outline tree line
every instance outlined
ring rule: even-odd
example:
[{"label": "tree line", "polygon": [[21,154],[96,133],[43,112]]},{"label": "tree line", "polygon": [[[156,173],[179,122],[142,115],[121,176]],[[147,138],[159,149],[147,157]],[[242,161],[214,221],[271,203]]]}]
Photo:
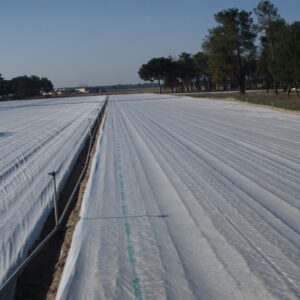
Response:
[{"label": "tree line", "polygon": [[153,58],[141,66],[138,72],[140,78],[146,81],[157,81],[161,93],[161,87],[170,88],[172,92],[209,91],[220,88],[224,90],[237,89],[243,94],[247,89],[256,88],[274,89],[275,93],[281,88],[289,94],[294,87],[299,97],[298,88],[300,81],[300,21],[289,24],[278,14],[278,10],[270,0],[261,0],[253,11],[257,20],[255,24],[251,12],[234,8],[224,10],[214,15],[217,25],[209,30],[202,44],[202,51],[192,54],[183,52],[177,57],[165,57]]},{"label": "tree line", "polygon": [[41,78],[37,76],[22,76],[16,77],[10,80],[5,80],[0,73],[0,97],[6,99],[21,99],[38,96],[43,92],[47,93],[53,90],[53,86],[52,82],[48,79],[44,77]]}]

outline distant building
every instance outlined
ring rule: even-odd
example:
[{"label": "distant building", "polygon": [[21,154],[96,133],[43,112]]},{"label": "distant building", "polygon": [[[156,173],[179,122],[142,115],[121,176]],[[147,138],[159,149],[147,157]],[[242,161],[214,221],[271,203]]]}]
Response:
[{"label": "distant building", "polygon": [[80,88],[75,88],[76,93],[84,94],[91,93],[99,93],[100,91],[101,90],[97,87],[78,87]]},{"label": "distant building", "polygon": [[81,87],[79,88],[75,88],[75,92],[77,93],[86,94],[84,93],[89,93],[89,91],[87,87]]},{"label": "distant building", "polygon": [[91,94],[106,93],[107,91],[107,89],[103,87],[96,86],[92,87],[85,87],[81,86],[81,87],[72,88],[66,87],[68,88],[58,88],[55,90],[55,94],[61,96],[65,95],[80,94]]},{"label": "distant building", "polygon": [[57,88],[56,90],[56,94],[59,95],[69,95],[74,93],[75,92],[74,88]]},{"label": "distant building", "polygon": [[54,91],[50,91],[46,92],[47,91],[41,91],[41,95],[46,96],[50,96],[54,95]]}]

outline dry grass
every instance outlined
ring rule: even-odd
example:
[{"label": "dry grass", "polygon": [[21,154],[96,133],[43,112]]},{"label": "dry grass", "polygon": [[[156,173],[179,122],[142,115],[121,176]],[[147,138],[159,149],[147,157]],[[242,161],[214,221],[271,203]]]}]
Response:
[{"label": "dry grass", "polygon": [[239,93],[208,93],[190,94],[189,96],[201,98],[210,98],[219,99],[232,98],[239,101],[268,106],[280,108],[284,109],[300,111],[300,98],[294,93],[290,94],[289,96],[285,93],[281,92],[277,95],[273,92],[266,93],[266,92],[261,91],[259,92],[249,92],[243,96]]}]

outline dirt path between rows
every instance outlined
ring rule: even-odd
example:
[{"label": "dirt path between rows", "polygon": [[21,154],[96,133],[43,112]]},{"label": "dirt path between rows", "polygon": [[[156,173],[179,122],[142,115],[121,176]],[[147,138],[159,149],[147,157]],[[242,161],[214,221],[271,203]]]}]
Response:
[{"label": "dirt path between rows", "polygon": [[[100,121],[97,127],[91,150],[89,157],[87,169],[85,170],[84,175],[79,188],[74,198],[65,222],[61,227],[58,233],[51,239],[46,247],[32,261],[19,278],[17,283],[15,300],[37,300],[44,299],[51,300],[55,299],[56,294],[70,247],[75,227],[78,221],[84,192],[88,181],[93,158],[96,150],[97,141],[99,137],[101,125],[104,119],[104,115],[106,110],[107,101],[100,113]],[[62,212],[71,193],[84,167],[89,146],[89,139],[85,145],[79,156],[72,172],[63,190],[60,194],[59,207],[59,212]],[[50,231],[54,228],[54,216],[52,212],[48,218],[44,227],[40,238],[41,240],[48,235]]]}]

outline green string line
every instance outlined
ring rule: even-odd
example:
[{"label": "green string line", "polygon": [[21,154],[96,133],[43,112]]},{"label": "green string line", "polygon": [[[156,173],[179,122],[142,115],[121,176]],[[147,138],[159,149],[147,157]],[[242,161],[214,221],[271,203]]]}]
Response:
[{"label": "green string line", "polygon": [[135,266],[136,262],[134,247],[131,241],[131,228],[129,223],[128,222],[128,208],[125,202],[126,199],[125,194],[125,187],[123,175],[122,170],[122,165],[121,156],[120,145],[118,145],[117,150],[117,160],[118,164],[117,169],[119,173],[119,184],[120,190],[119,194],[122,204],[122,211],[124,218],[125,216],[124,230],[127,237],[127,241],[128,247],[127,245],[128,257],[129,261],[132,266],[133,271],[132,286],[134,291],[135,299],[138,300],[143,300],[142,291],[139,277],[137,275]]}]

